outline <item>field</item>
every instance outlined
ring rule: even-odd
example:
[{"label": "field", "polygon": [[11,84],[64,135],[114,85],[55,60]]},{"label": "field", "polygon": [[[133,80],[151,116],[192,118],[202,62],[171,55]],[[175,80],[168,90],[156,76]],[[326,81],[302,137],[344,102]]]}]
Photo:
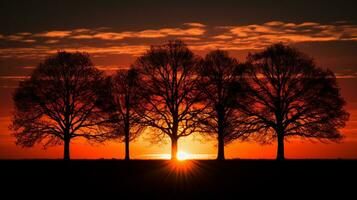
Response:
[{"label": "field", "polygon": [[285,161],[261,160],[230,160],[222,162],[205,160],[199,161],[181,161],[176,162],[155,160],[135,160],[128,162],[120,160],[75,160],[67,162],[59,160],[0,160],[2,170],[1,177],[3,193],[19,194],[36,197],[40,194],[47,193],[57,195],[68,195],[73,193],[77,195],[112,194],[117,197],[130,197],[134,199],[141,197],[159,199],[199,199],[206,197],[217,199],[234,198],[236,199],[242,195],[248,195],[252,196],[261,195],[273,197],[292,197],[308,195],[328,196],[333,194],[344,195],[355,195],[357,176],[357,160],[289,160]]}]

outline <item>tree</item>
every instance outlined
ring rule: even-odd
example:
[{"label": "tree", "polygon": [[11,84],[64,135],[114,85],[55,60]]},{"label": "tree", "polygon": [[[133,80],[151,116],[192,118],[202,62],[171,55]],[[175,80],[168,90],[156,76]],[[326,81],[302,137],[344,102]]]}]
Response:
[{"label": "tree", "polygon": [[200,78],[200,88],[204,96],[204,103],[207,107],[201,120],[202,131],[206,134],[207,133],[216,135],[218,143],[217,160],[225,160],[224,151],[224,145],[234,139],[243,136],[242,132],[239,129],[242,120],[238,111],[236,108],[236,101],[240,101],[243,94],[241,89],[244,83],[243,78],[244,67],[238,63],[236,59],[229,57],[228,52],[217,50],[209,53],[201,63],[198,71]]},{"label": "tree", "polygon": [[239,110],[247,116],[246,124],[252,129],[256,130],[259,134],[257,138],[262,142],[269,142],[273,140],[277,140],[277,160],[284,160],[284,140],[296,136],[304,138],[316,139],[324,141],[339,141],[343,137],[338,129],[344,127],[349,115],[344,109],[345,102],[340,94],[336,79],[332,71],[319,68],[316,66],[312,59],[295,49],[281,44],[275,44],[260,52],[248,56],[249,70],[247,75],[249,84],[247,94],[249,99],[249,103],[239,106]]},{"label": "tree", "polygon": [[48,58],[37,67],[33,72],[29,80],[21,81],[13,96],[15,110],[11,127],[17,140],[16,143],[26,147],[30,147],[37,143],[44,143],[44,147],[52,145],[57,145],[64,144],[64,160],[70,160],[70,141],[74,138],[84,138],[89,140],[100,141],[104,140],[105,130],[102,125],[105,121],[102,116],[101,112],[96,105],[96,89],[102,82],[102,73],[94,67],[88,55],[84,53],[76,53],[58,52],[57,54]]},{"label": "tree", "polygon": [[135,65],[140,70],[144,83],[141,88],[144,102],[145,115],[142,116],[143,122],[153,130],[152,135],[155,141],[162,141],[167,135],[171,140],[171,159],[177,159],[177,143],[179,138],[187,136],[195,132],[197,128],[198,123],[196,119],[197,115],[203,110],[199,104],[200,92],[197,88],[197,77],[195,74],[195,68],[197,64],[197,60],[193,54],[182,41],[176,40],[164,45],[152,46],[148,52],[137,60]]},{"label": "tree", "polygon": [[140,97],[140,84],[139,75],[138,71],[134,68],[130,68],[129,70],[120,70],[115,74],[106,87],[101,90],[101,94],[102,100],[100,106],[103,110],[109,114],[109,120],[108,126],[111,130],[112,138],[117,139],[124,139],[125,145],[125,160],[130,160],[129,146],[129,142],[131,141],[140,135],[144,129],[144,127],[140,119],[141,112],[140,105],[142,101]]}]

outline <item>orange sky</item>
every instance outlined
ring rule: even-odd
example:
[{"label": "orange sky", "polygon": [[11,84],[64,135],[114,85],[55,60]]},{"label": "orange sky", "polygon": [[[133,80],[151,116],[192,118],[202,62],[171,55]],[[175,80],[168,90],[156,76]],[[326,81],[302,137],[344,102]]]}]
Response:
[{"label": "orange sky", "polygon": [[[350,119],[345,128],[341,130],[346,137],[343,142],[338,144],[332,143],[325,144],[312,141],[295,139],[286,143],[286,158],[357,158],[357,137],[356,133],[357,129],[357,105],[352,101],[356,99],[355,89],[354,88],[357,84],[357,79],[348,78],[338,79],[342,94],[348,102],[347,109],[351,115]],[[15,141],[11,134],[7,128],[12,120],[10,116],[0,117],[0,132],[2,133],[0,139],[0,159],[7,159],[36,158],[62,158],[63,150],[63,146],[51,147],[45,150],[39,145],[32,148],[23,148],[15,145]],[[71,157],[80,159],[113,158],[124,158],[124,147],[122,143],[114,142],[109,142],[102,144],[89,144],[88,142],[80,140],[73,140],[71,144]],[[275,143],[268,145],[262,145],[251,142],[235,142],[226,146],[226,158],[251,158],[255,159],[264,158],[275,158],[276,154],[276,147]],[[160,158],[161,154],[170,154],[170,143],[154,144],[149,143],[148,134],[144,134],[131,144],[131,157],[135,159],[149,159]],[[216,150],[215,141],[204,139],[197,135],[179,139],[179,151],[183,151],[189,154],[197,154],[197,157],[210,159],[215,158]],[[1,109],[1,114],[6,114],[11,112],[11,100],[6,109]],[[2,105],[9,103],[10,93],[2,97]]]},{"label": "orange sky", "polygon": [[[24,1],[12,0],[0,5],[0,35],[0,159],[41,158],[62,158],[63,150],[61,146],[44,149],[39,145],[32,148],[22,148],[14,145],[14,139],[8,129],[12,109],[11,94],[19,81],[29,76],[36,65],[47,56],[60,50],[75,51],[85,51],[90,53],[94,62],[97,67],[110,73],[118,69],[127,67],[152,44],[161,44],[172,39],[183,39],[195,53],[202,56],[211,50],[220,49],[227,50],[233,56],[243,61],[249,52],[256,52],[276,42],[282,42],[293,46],[313,57],[319,66],[330,69],[337,75],[342,94],[347,103],[346,108],[351,115],[346,127],[341,132],[346,136],[342,144],[325,144],[303,140],[296,140],[286,143],[286,158],[357,158],[357,95],[356,91],[357,81],[357,26],[356,1],[343,2],[339,1],[287,1],[277,0],[273,3],[269,1],[264,2],[256,0],[244,1],[194,1],[190,0],[170,1],[159,0],[153,1],[140,1],[140,5],[131,0],[113,1],[102,3],[87,0],[85,8],[80,1],[63,0],[57,3],[40,1]],[[124,144],[112,142],[93,145],[83,141],[73,141],[71,145],[71,158],[123,158]],[[226,146],[226,158],[276,158],[276,144],[262,146],[255,143],[242,143],[236,142]],[[131,157],[139,159],[155,158],[155,154],[170,154],[170,144],[150,144],[145,134],[131,144]],[[215,141],[202,141],[191,136],[179,140],[179,150],[194,154],[200,154],[209,158],[214,158],[216,153]]]}]

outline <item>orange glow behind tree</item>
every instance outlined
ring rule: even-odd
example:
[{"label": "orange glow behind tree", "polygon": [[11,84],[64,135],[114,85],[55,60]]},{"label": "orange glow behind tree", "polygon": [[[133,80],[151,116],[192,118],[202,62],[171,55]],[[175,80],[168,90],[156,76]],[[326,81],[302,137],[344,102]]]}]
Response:
[{"label": "orange glow behind tree", "polygon": [[177,160],[177,142],[180,137],[188,136],[195,132],[198,126],[197,116],[203,111],[199,104],[201,95],[201,91],[198,90],[197,83],[198,78],[195,74],[195,68],[198,60],[182,41],[171,41],[167,44],[158,46],[152,46],[150,50],[144,55],[138,58],[134,66],[139,69],[143,79],[142,88],[142,97],[144,101],[143,105],[145,110],[145,114],[141,116],[144,124],[154,129],[151,133],[153,140],[158,142],[168,136],[171,141],[171,159]]}]

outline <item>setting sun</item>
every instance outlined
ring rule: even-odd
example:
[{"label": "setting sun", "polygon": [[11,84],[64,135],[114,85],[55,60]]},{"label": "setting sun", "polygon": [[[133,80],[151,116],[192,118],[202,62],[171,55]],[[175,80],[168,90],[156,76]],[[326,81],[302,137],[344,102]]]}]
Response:
[{"label": "setting sun", "polygon": [[189,159],[189,154],[185,153],[187,152],[179,151],[177,154],[177,159],[181,161],[183,161]]}]

